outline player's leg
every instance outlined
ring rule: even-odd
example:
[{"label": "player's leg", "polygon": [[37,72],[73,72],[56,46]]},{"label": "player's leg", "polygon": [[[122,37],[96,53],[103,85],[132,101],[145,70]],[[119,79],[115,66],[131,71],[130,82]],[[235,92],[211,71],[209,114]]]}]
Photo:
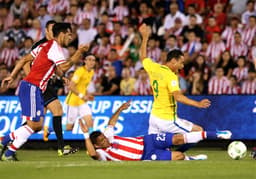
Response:
[{"label": "player's leg", "polygon": [[62,128],[62,117],[63,113],[62,106],[59,100],[57,99],[56,99],[52,101],[47,105],[47,110],[48,108],[51,112],[53,116],[53,121],[52,119],[53,124],[53,128],[56,135],[57,140],[57,144],[58,150],[62,150],[64,148],[64,144]]},{"label": "player's leg", "polygon": [[[35,131],[41,130],[43,121],[44,114],[42,94],[40,89],[37,87],[31,84],[24,81],[22,81],[20,86],[19,95],[21,105],[22,113],[22,117],[27,120],[27,124],[23,125],[17,129],[9,135],[10,137],[13,141],[8,147],[7,151],[3,154],[1,159],[4,160],[16,160],[15,154],[17,150],[21,147],[34,132]],[[4,141],[6,146],[8,141],[4,139]]]},{"label": "player's leg", "polygon": [[78,110],[79,112],[79,107],[77,106],[71,106],[67,105],[67,112],[66,116],[67,114],[67,119],[66,130],[68,131],[72,131],[73,129],[73,127],[77,117],[79,117],[79,113]]},{"label": "player's leg", "polygon": [[87,103],[84,104],[79,106],[79,116],[83,116],[82,118],[86,123],[88,127],[89,131],[90,134],[93,130],[93,124],[92,113],[91,109],[88,105]]}]

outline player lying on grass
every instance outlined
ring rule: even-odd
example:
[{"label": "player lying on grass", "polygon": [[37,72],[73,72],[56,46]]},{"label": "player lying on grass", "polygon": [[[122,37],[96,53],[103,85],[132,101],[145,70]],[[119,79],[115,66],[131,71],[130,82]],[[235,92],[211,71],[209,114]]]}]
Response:
[{"label": "player lying on grass", "polygon": [[114,135],[114,127],[117,121],[119,116],[122,111],[127,109],[130,105],[130,101],[122,104],[114,114],[109,121],[107,127],[103,133],[98,131],[93,132],[89,135],[88,131],[88,127],[84,124],[82,120],[79,120],[79,123],[84,134],[85,139],[85,143],[88,153],[93,159],[98,160],[109,160],[113,161],[130,160],[134,161],[139,160],[202,160],[208,158],[204,155],[192,156],[185,156],[182,152],[176,151],[171,151],[170,148],[174,145],[181,145],[187,143],[196,143],[204,139],[230,139],[232,135],[230,131],[224,131],[212,132],[208,131],[192,132],[183,134],[163,133],[146,135],[139,137],[122,137]]}]

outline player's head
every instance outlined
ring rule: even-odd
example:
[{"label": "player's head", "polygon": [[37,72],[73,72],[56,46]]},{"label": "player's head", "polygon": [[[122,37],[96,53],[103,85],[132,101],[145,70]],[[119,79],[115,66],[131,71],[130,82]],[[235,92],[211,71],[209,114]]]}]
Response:
[{"label": "player's head", "polygon": [[106,148],[110,146],[110,143],[106,136],[101,132],[99,131],[95,131],[90,134],[90,139],[95,148]]},{"label": "player's head", "polygon": [[177,49],[175,49],[173,50],[169,52],[168,52],[166,61],[166,65],[172,69],[175,70],[179,70],[183,68],[184,66],[184,55],[182,51]]},{"label": "player's head", "polygon": [[96,58],[93,54],[89,53],[85,55],[84,60],[85,66],[86,66],[88,70],[90,70],[94,68],[96,63]]},{"label": "player's head", "polygon": [[59,42],[61,46],[68,46],[72,39],[72,31],[71,24],[69,23],[55,23],[52,29],[54,38],[58,41],[58,44]]},{"label": "player's head", "polygon": [[50,21],[47,21],[45,28],[45,33],[47,40],[50,40],[54,38],[53,35],[52,29],[54,24],[56,24],[56,21],[52,20],[48,20]]}]

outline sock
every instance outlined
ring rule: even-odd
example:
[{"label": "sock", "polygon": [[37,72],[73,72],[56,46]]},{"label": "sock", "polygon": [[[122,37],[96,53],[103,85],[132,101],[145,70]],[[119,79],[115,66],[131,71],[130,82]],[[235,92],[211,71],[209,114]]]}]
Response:
[{"label": "sock", "polygon": [[10,133],[2,138],[2,139],[1,143],[5,146],[11,141],[15,139],[14,132],[12,132]]},{"label": "sock", "polygon": [[57,141],[58,150],[59,149],[63,149],[64,145],[63,135],[62,130],[62,116],[53,116],[53,128],[56,135]]},{"label": "sock", "polygon": [[178,151],[179,151],[183,153],[185,152],[196,145],[196,143],[187,143],[182,145],[177,149],[175,150]]},{"label": "sock", "polygon": [[8,145],[8,149],[5,154],[6,157],[13,155],[27,140],[34,132],[28,125],[23,125],[25,126],[22,126],[13,132],[14,138],[14,139],[13,143],[9,146]]},{"label": "sock", "polygon": [[185,144],[188,143],[196,143],[206,138],[206,133],[205,131],[201,131],[199,132],[192,132],[183,134],[184,138],[184,142]]},{"label": "sock", "polygon": [[216,132],[209,131],[205,131],[206,135],[206,138],[209,139],[217,139],[217,135]]}]

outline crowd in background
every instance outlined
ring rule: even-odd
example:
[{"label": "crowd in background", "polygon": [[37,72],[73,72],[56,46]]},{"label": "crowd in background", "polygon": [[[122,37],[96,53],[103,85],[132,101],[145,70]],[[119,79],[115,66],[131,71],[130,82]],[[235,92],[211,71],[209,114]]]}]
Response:
[{"label": "crowd in background", "polygon": [[[0,0],[0,81],[10,73],[19,58],[30,52],[31,45],[44,37],[44,31],[46,22],[53,19],[58,22],[72,22],[73,34],[73,41],[69,46],[63,49],[67,57],[72,56],[80,44],[90,43],[90,52],[97,57],[94,78],[87,91],[96,95],[148,95],[152,94],[147,74],[139,60],[139,51],[141,40],[138,28],[143,22],[149,25],[152,31],[148,44],[148,56],[158,63],[163,64],[169,51],[178,48],[184,52],[185,62],[185,68],[179,73],[181,90],[186,94],[198,95],[203,94],[256,94],[256,75],[253,61],[256,57],[256,3],[252,0],[247,1],[243,0]],[[0,87],[0,95],[14,95],[20,80],[25,76],[22,70],[9,89]],[[68,91],[56,75],[52,81],[59,95],[66,95]],[[66,77],[71,78],[75,69],[83,64],[83,58],[80,63],[75,65],[66,73]]]}]

